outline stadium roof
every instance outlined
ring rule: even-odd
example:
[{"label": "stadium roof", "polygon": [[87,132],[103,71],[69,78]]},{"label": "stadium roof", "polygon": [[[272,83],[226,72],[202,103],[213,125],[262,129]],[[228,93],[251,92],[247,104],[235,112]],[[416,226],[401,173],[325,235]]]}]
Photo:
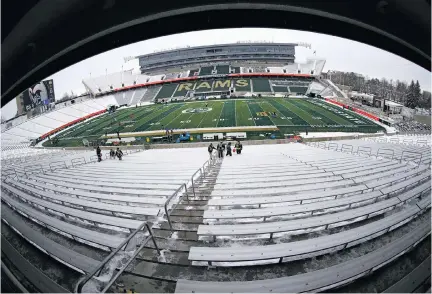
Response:
[{"label": "stadium roof", "polygon": [[192,46],[177,48],[162,50],[147,54],[136,56],[136,58],[142,57],[145,56],[151,56],[166,53],[180,51],[184,51],[197,49],[201,49],[219,47],[240,46],[248,46],[255,45],[253,46],[270,45],[289,45],[296,46],[299,44],[295,43],[284,43],[262,42],[255,42],[251,41],[249,42],[245,42],[241,41],[241,42],[222,44],[205,45],[199,46]]},{"label": "stadium roof", "polygon": [[235,2],[224,0],[195,0],[166,2],[130,0],[116,1],[82,0],[56,1],[56,5],[52,5],[52,1],[43,0],[25,4],[20,1],[3,1],[1,14],[2,32],[2,72],[1,105],[3,106],[26,88],[60,70],[77,62],[105,51],[135,42],[170,34],[207,29],[243,27],[262,27],[304,30],[338,36],[369,44],[394,53],[430,70],[431,62],[430,54],[431,50],[431,10],[430,1],[422,0],[387,0],[339,1],[321,0],[288,2],[280,0],[249,0],[245,2]]}]

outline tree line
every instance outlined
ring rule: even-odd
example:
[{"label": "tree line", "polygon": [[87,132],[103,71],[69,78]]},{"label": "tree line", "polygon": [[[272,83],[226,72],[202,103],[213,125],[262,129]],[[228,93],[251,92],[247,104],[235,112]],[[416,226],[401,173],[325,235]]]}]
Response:
[{"label": "tree line", "polygon": [[353,72],[334,72],[330,71],[322,74],[325,79],[330,79],[333,83],[350,87],[352,91],[355,91],[375,95],[379,98],[383,98],[395,101],[405,106],[413,109],[417,107],[431,109],[431,92],[427,91],[422,91],[418,80],[414,82],[414,80],[409,84],[404,81],[388,79],[382,78],[381,79],[375,78],[369,78]]}]

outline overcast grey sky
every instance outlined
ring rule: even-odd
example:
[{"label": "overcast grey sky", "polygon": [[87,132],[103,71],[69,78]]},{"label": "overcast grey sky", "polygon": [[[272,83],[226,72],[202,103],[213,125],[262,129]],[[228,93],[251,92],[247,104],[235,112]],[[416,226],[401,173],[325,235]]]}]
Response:
[{"label": "overcast grey sky", "polygon": [[[123,57],[141,55],[164,49],[179,47],[227,43],[242,41],[257,41],[261,40],[279,42],[304,42],[312,44],[312,50],[302,47],[296,47],[296,61],[304,61],[307,57],[311,57],[314,49],[317,56],[327,59],[324,72],[328,70],[353,71],[371,77],[393,79],[397,79],[408,82],[418,79],[423,90],[431,91],[431,73],[409,61],[386,51],[354,41],[328,35],[292,30],[257,28],[240,28],[238,29],[227,29],[200,31],[173,35],[152,39],[117,48],[84,60],[61,71],[47,78],[54,80],[56,98],[60,99],[65,92],[73,91],[78,94],[84,92],[84,87],[81,80],[86,77],[104,75],[106,70],[110,73],[120,71],[124,61]],[[2,109],[2,117],[7,119],[13,117],[16,112],[16,101],[12,101]]]}]

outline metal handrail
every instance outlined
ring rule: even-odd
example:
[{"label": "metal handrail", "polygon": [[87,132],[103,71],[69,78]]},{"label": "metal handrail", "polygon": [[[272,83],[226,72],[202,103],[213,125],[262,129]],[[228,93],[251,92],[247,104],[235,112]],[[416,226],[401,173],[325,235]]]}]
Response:
[{"label": "metal handrail", "polygon": [[84,163],[78,163],[81,164],[85,164],[87,163],[85,159],[85,157],[81,157],[79,158],[75,158],[71,160],[72,167],[75,167],[74,163],[75,165],[75,161],[76,162],[81,159],[85,160],[84,161]]},{"label": "metal handrail", "polygon": [[[189,199],[187,191],[187,187],[185,183],[184,183],[167,199],[164,205],[165,214],[166,214],[169,226],[172,231],[172,224],[170,219],[170,215],[167,208],[168,204],[172,199],[173,197],[177,195],[179,191],[180,191],[184,188],[186,196],[187,201],[189,202]],[[179,202],[174,206],[174,210],[175,208]],[[180,202],[180,199],[179,200]]]},{"label": "metal handrail", "polygon": [[147,226],[149,230],[151,233],[151,236],[149,236],[144,240],[140,246],[129,259],[126,263],[117,273],[110,281],[101,292],[101,293],[105,293],[119,277],[127,268],[130,264],[142,250],[149,240],[151,237],[153,241],[153,243],[158,253],[158,255],[161,255],[160,250],[157,245],[153,236],[153,234],[151,231],[151,228]]},{"label": "metal handrail", "polygon": [[[134,232],[129,235],[127,239],[126,239],[113,251],[102,261],[100,262],[99,266],[95,268],[92,272],[86,275],[84,279],[79,282],[76,287],[76,293],[82,293],[82,289],[87,282],[95,275],[100,274],[103,268],[114,256],[116,254],[124,247],[126,248],[130,240],[140,231],[145,227],[146,227],[150,234],[143,243],[145,245],[151,238],[156,249],[160,256],[160,251],[154,238],[153,233],[150,227],[147,222],[143,222]],[[116,275],[115,278],[110,280],[110,287],[120,275]],[[131,259],[135,258],[136,254],[134,254]],[[128,265],[130,264],[131,260],[129,260],[127,264]],[[122,273],[126,267],[120,272]]]},{"label": "metal handrail", "polygon": [[[404,154],[408,154],[408,156],[406,157],[405,158],[405,161],[408,161],[409,159],[415,159],[410,161],[415,162],[417,162],[414,160],[418,159],[418,162],[417,167],[419,167],[422,161],[423,155],[421,153],[412,151],[411,151],[406,150],[402,152],[399,162],[400,162],[401,164],[404,159]],[[414,154],[418,156],[416,157],[409,156],[409,154]]]},{"label": "metal handrail", "polygon": [[[393,160],[394,158],[394,149],[384,148],[379,148],[377,151],[376,157],[378,157],[380,154],[385,155],[390,155],[385,153],[380,152],[380,150],[384,150],[382,151],[388,150],[392,152],[392,156],[391,156],[390,160]],[[381,156],[385,158],[387,157],[383,156]]]},{"label": "metal handrail", "polygon": [[[65,168],[67,169],[67,165],[65,161],[55,161],[57,162],[53,162],[49,163],[50,171],[53,172],[53,168],[54,167],[50,166],[58,163],[63,163]],[[58,167],[57,165],[56,167]]]},{"label": "metal handrail", "polygon": [[200,167],[196,172],[192,175],[191,180],[192,189],[194,197],[196,197],[194,183],[194,176],[199,172],[200,172],[202,176],[202,171]]}]

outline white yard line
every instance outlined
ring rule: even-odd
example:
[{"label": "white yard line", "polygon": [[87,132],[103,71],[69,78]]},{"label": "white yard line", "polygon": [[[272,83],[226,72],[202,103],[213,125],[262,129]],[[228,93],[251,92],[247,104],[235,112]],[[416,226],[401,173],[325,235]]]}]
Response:
[{"label": "white yard line", "polygon": [[[210,112],[206,112],[205,114],[198,125],[197,128],[199,128],[201,124],[206,117]],[[210,106],[214,105],[212,104],[214,103],[208,103],[211,104]],[[212,108],[213,110],[213,107]]]},{"label": "white yard line", "polygon": [[[165,125],[167,126],[177,119],[179,116],[183,114],[181,111],[180,111],[179,115],[178,115],[168,123]],[[184,105],[177,110],[181,110],[185,105]]]},{"label": "white yard line", "polygon": [[256,124],[254,118],[250,109],[248,103],[245,102],[248,108],[253,122],[256,127]]},{"label": "white yard line", "polygon": [[236,109],[237,111],[236,105],[236,101],[238,100],[234,100],[235,103],[234,108],[235,123],[235,126],[237,126],[237,122]]},{"label": "white yard line", "polygon": [[225,105],[225,102],[221,102],[223,103],[220,114],[219,113],[219,117],[216,123],[215,127],[217,127],[219,121]]}]

